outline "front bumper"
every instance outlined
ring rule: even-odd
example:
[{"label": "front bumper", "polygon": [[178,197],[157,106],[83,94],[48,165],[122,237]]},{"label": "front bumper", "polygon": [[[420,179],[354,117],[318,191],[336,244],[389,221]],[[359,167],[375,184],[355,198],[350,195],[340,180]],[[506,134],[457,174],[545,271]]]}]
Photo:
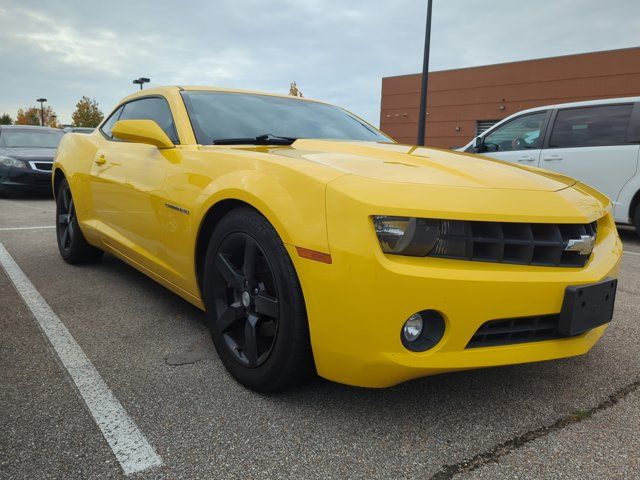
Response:
[{"label": "front bumper", "polygon": [[[604,332],[606,324],[575,337],[499,346],[467,349],[466,345],[480,326],[490,320],[560,313],[566,286],[594,283],[617,275],[622,247],[610,213],[599,220],[597,241],[589,261],[584,268],[539,267],[431,258],[406,257],[382,254],[371,226],[349,224],[354,218],[347,214],[330,216],[329,225],[332,265],[299,258],[294,247],[287,246],[296,267],[305,296],[314,358],[319,375],[331,380],[352,385],[370,387],[386,387],[414,378],[452,371],[556,359],[587,353]],[[446,329],[443,338],[434,348],[424,352],[410,352],[401,343],[400,334],[403,323],[411,314],[428,309],[436,310],[445,317]],[[332,232],[345,232],[339,239]]]},{"label": "front bumper", "polygon": [[17,168],[0,165],[0,191],[11,193],[49,193],[52,191],[51,182],[51,172],[36,170],[29,168]]}]

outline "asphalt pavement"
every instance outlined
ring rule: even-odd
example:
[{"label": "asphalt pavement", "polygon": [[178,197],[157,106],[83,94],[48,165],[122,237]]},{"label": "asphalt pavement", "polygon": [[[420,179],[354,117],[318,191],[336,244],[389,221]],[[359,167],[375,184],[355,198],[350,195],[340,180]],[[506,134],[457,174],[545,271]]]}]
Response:
[{"label": "asphalt pavement", "polygon": [[[0,242],[70,334],[163,463],[127,476],[134,479],[277,478],[415,478],[430,479],[593,478],[640,479],[640,239],[628,228],[621,231],[625,252],[622,263],[614,319],[602,340],[585,356],[565,360],[456,373],[425,378],[382,390],[352,388],[318,379],[302,387],[275,395],[259,395],[243,388],[230,378],[216,355],[200,311],[111,255],[96,264],[76,267],[65,264],[56,250],[53,200],[44,198],[0,199]],[[0,477],[4,479],[98,479],[125,478],[124,471],[77,386],[5,271],[0,267]]]}]

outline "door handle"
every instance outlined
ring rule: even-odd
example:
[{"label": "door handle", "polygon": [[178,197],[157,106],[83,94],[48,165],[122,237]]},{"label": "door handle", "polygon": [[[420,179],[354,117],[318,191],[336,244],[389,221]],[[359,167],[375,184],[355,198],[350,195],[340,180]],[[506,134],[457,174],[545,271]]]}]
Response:
[{"label": "door handle", "polygon": [[545,161],[559,161],[563,160],[563,157],[560,155],[550,155],[552,156],[542,158]]},{"label": "door handle", "polygon": [[520,162],[532,162],[536,160],[535,157],[531,156],[522,156],[517,159]]},{"label": "door handle", "polygon": [[106,159],[104,155],[100,155],[95,161],[96,164],[99,165],[103,165],[105,162],[106,164]]}]

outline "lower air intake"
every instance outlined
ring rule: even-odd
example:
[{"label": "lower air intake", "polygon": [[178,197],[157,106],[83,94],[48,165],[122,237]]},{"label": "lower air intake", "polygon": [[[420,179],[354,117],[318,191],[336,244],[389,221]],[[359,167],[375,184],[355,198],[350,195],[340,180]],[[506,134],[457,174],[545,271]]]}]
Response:
[{"label": "lower air intake", "polygon": [[485,322],[476,332],[468,343],[466,348],[473,348],[508,345],[513,344],[555,339],[563,336],[558,331],[559,314],[496,320]]}]

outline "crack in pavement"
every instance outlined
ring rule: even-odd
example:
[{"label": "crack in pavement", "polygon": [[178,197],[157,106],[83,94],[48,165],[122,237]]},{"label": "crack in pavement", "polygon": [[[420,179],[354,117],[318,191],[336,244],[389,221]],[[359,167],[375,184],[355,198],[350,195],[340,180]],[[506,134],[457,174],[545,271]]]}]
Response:
[{"label": "crack in pavement", "polygon": [[429,479],[431,480],[450,480],[456,475],[473,471],[486,464],[497,463],[503,457],[529,443],[571,425],[590,418],[596,413],[614,406],[621,400],[640,388],[640,379],[639,379],[617,390],[596,406],[588,410],[574,412],[561,418],[551,425],[541,427],[527,432],[488,449],[470,458],[457,463],[444,466]]},{"label": "crack in pavement", "polygon": [[211,359],[215,357],[215,350],[211,339],[206,339],[199,340],[192,344],[189,350],[170,354],[165,357],[165,364],[172,366],[179,366],[193,364],[197,363],[202,360]]}]

